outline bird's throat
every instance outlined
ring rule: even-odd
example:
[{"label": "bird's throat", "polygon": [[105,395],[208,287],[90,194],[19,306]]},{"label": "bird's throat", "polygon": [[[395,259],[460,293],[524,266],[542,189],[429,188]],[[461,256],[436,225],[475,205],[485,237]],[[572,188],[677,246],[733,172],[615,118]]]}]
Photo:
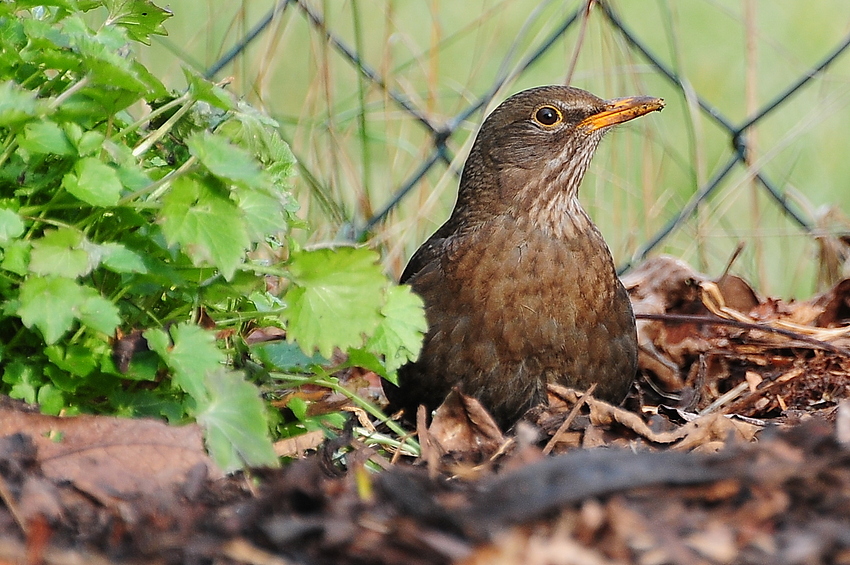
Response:
[{"label": "bird's throat", "polygon": [[520,216],[520,222],[528,222],[528,228],[541,231],[554,238],[561,239],[569,239],[581,237],[596,229],[590,218],[582,207],[575,193],[564,191],[545,199],[534,200],[526,216]]},{"label": "bird's throat", "polygon": [[541,230],[554,238],[576,238],[596,229],[591,220],[580,204],[578,197],[579,187],[588,168],[593,150],[570,155],[563,155],[547,164],[540,174],[530,179],[524,191],[526,195],[525,201],[527,208],[519,217],[525,217],[531,228]]}]

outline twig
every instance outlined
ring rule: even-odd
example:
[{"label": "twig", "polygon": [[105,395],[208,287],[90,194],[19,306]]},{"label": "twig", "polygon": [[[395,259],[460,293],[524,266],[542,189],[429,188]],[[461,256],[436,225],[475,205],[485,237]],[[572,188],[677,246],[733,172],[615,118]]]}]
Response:
[{"label": "twig", "polygon": [[706,408],[699,412],[699,416],[703,416],[711,413],[728,403],[735,400],[745,392],[749,387],[749,382],[744,381],[715,400]]},{"label": "twig", "polygon": [[17,504],[12,494],[4,477],[0,474],[0,498],[25,536],[29,536],[29,533],[26,521],[20,512]]},{"label": "twig", "polygon": [[542,451],[544,455],[548,455],[554,447],[560,440],[561,436],[565,433],[577,416],[582,406],[585,404],[597,387],[597,383],[593,383],[583,395],[578,400],[571,410],[567,417],[546,445]]},{"label": "twig", "polygon": [[756,323],[752,323],[722,318],[697,315],[639,313],[634,316],[638,319],[642,319],[681,323],[689,323],[726,326],[777,334],[838,354],[850,357],[850,350],[836,346],[824,341],[820,340],[789,330]]}]

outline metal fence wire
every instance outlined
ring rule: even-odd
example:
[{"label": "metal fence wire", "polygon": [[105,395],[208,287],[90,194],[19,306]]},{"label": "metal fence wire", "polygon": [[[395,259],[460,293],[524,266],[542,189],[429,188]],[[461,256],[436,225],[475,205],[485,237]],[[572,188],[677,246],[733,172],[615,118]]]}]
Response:
[{"label": "metal fence wire", "polygon": [[[708,198],[718,193],[733,170],[742,166],[780,211],[805,233],[815,235],[816,223],[810,211],[800,209],[784,188],[783,183],[772,178],[761,168],[753,167],[748,134],[752,128],[773,114],[782,111],[803,88],[845,54],[850,46],[850,34],[839,41],[814,65],[784,87],[771,99],[742,120],[736,121],[728,117],[698,92],[656,53],[629,25],[616,8],[616,3],[608,0],[585,0],[563,16],[545,37],[516,64],[509,66],[505,64],[480,95],[450,119],[432,120],[428,112],[390,83],[378,68],[369,65],[353,44],[348,43],[325,22],[322,12],[310,0],[280,0],[236,44],[206,71],[207,77],[214,78],[276,22],[283,17],[302,17],[338,56],[366,81],[379,90],[401,111],[405,113],[427,133],[431,149],[425,159],[394,191],[391,197],[368,217],[355,218],[347,234],[351,240],[362,241],[412,192],[435,167],[451,167],[454,157],[448,144],[463,123],[492,103],[504,85],[521,76],[559,43],[570,30],[576,31],[593,11],[627,47],[653,71],[663,77],[723,131],[732,150],[728,159],[718,163],[689,199],[644,241],[635,246],[631,257],[619,266],[621,273],[644,259],[691,218]],[[513,54],[516,44],[508,49]]]}]

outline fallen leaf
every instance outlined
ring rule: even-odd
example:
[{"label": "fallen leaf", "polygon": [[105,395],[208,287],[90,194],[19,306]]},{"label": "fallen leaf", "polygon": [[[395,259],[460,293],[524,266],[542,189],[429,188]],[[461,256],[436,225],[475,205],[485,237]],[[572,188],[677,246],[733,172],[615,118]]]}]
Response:
[{"label": "fallen leaf", "polygon": [[429,430],[432,440],[436,442],[444,453],[478,454],[482,460],[495,453],[504,442],[505,438],[498,426],[490,415],[477,400],[461,393],[454,389],[435,413]]},{"label": "fallen leaf", "polygon": [[37,449],[37,459],[46,477],[71,482],[77,488],[104,502],[112,498],[155,493],[184,482],[190,470],[197,465],[204,465],[210,477],[220,477],[222,473],[205,453],[201,431],[197,425],[171,426],[157,420],[147,419],[130,419],[93,415],[58,417],[23,411],[10,401],[0,408],[0,437],[19,433],[30,436]]}]

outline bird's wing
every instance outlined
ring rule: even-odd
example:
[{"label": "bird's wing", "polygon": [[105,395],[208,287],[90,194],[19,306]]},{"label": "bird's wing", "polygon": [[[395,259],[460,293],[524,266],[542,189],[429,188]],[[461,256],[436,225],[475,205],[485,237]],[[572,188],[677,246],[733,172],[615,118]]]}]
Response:
[{"label": "bird's wing", "polygon": [[406,283],[412,277],[427,265],[434,261],[441,261],[446,249],[446,247],[453,238],[454,227],[449,220],[442,226],[424,243],[419,248],[411,257],[402,274],[399,280],[400,283]]},{"label": "bird's wing", "polygon": [[446,240],[444,237],[437,237],[436,233],[418,248],[410,259],[399,280],[400,283],[405,283],[432,261],[439,260],[441,252]]}]

